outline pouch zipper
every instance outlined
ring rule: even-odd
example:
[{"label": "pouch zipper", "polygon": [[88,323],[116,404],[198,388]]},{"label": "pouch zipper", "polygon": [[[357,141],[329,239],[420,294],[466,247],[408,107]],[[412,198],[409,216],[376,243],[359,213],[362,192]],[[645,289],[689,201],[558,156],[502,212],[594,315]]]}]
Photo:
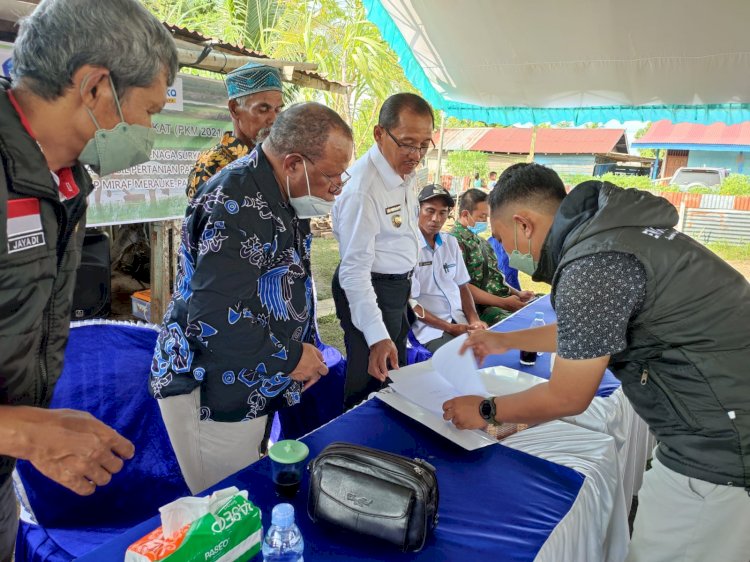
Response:
[{"label": "pouch zipper", "polygon": [[687,413],[683,407],[678,405],[672,397],[671,392],[666,389],[659,379],[659,378],[650,373],[648,367],[644,367],[642,370],[640,382],[641,386],[645,386],[649,381],[658,388],[671,408],[680,420],[690,427],[699,427],[698,422],[692,419],[692,416]]}]

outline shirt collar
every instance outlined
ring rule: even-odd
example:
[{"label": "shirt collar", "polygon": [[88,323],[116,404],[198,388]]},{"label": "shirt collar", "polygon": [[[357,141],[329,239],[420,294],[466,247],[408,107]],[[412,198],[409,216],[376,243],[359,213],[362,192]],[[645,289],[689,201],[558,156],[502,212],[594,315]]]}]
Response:
[{"label": "shirt collar", "polygon": [[382,154],[377,144],[374,144],[368,151],[369,156],[375,167],[382,179],[387,189],[392,190],[402,186],[407,187],[415,176],[415,172],[410,173],[402,179],[400,175],[395,171]]},{"label": "shirt collar", "polygon": [[[419,238],[421,242],[422,247],[433,249],[429,244],[426,239],[420,228],[419,233]],[[437,233],[435,239],[435,244],[436,248],[442,246],[443,242],[442,238],[440,233]]]},{"label": "shirt collar", "polygon": [[[52,176],[58,190],[58,195],[61,201],[72,199],[77,196],[80,190],[76,182],[71,168],[67,167],[56,171],[49,170]],[[18,115],[22,125],[29,136],[36,142],[41,152],[41,147],[36,138],[29,122],[26,116],[23,112],[14,95],[12,90],[8,89],[7,93],[9,101]]]},{"label": "shirt collar", "polygon": [[244,143],[235,137],[233,135],[231,131],[226,131],[222,137],[220,144],[222,147],[229,148],[237,146],[244,146]]}]

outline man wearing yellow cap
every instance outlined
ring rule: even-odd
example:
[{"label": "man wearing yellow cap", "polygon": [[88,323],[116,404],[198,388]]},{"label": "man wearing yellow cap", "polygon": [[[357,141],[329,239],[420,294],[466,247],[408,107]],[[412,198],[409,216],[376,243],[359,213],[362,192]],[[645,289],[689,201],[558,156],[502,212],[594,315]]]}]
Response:
[{"label": "man wearing yellow cap", "polygon": [[272,67],[251,62],[227,74],[226,81],[228,97],[228,105],[233,125],[233,131],[226,131],[217,145],[200,154],[189,177],[186,192],[189,199],[193,198],[199,187],[220,170],[233,161],[247,154],[267,135],[277,116],[283,107],[281,77],[278,69]]}]

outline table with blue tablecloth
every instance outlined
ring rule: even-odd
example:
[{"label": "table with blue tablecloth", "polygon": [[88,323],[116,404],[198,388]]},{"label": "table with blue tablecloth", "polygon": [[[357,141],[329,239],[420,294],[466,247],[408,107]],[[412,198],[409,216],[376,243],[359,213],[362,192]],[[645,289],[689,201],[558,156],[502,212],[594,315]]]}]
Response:
[{"label": "table with blue tablecloth", "polygon": [[[588,409],[582,414],[565,418],[565,421],[593,430],[603,432],[614,437],[620,462],[624,492],[628,509],[632,498],[639,491],[646,462],[655,444],[646,424],[635,412],[622,391],[620,381],[607,369],[595,397]],[[548,324],[556,321],[556,314],[552,307],[549,295],[538,299],[491,328],[494,332],[506,332],[520,330],[529,328],[537,312],[543,312],[545,320]],[[483,365],[488,370],[492,367],[505,367],[513,369],[548,380],[551,374],[549,352],[539,355],[535,365],[531,366],[520,365],[519,350],[512,350],[503,354],[488,356]]]},{"label": "table with blue tablecloth", "polygon": [[[562,422],[553,422],[517,434],[507,445],[499,444],[468,452],[378,400],[370,400],[303,438],[310,448],[311,458],[333,441],[347,441],[427,460],[436,467],[440,491],[439,524],[422,551],[415,553],[401,553],[392,546],[311,522],[305,513],[308,484],[306,475],[300,492],[293,502],[306,545],[305,556],[306,561],[345,561],[408,560],[463,561],[471,552],[471,559],[501,561],[528,561],[591,560],[619,562],[624,559],[627,542],[627,522],[618,518],[613,473],[614,442],[611,437]],[[248,490],[250,499],[262,509],[264,527],[269,526],[271,507],[278,502],[271,479],[269,458],[265,458],[219,484],[216,489],[232,485]],[[132,529],[114,540],[78,559],[84,561],[121,560],[127,546],[160,524],[156,517]]]}]

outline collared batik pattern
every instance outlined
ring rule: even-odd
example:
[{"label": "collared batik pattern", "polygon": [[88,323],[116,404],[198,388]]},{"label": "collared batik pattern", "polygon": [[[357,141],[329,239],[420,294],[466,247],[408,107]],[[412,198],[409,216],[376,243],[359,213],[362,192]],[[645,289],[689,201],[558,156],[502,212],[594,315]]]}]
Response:
[{"label": "collared batik pattern", "polygon": [[158,398],[187,393],[201,386],[201,418],[222,421],[252,419],[300,401],[301,385],[289,377],[301,357],[303,342],[314,343],[314,316],[310,260],[311,238],[309,221],[298,219],[290,206],[283,202],[277,181],[261,149],[255,149],[247,156],[232,163],[201,187],[189,205],[183,225],[174,294],[167,310],[157,344],[151,370],[151,392]]}]

